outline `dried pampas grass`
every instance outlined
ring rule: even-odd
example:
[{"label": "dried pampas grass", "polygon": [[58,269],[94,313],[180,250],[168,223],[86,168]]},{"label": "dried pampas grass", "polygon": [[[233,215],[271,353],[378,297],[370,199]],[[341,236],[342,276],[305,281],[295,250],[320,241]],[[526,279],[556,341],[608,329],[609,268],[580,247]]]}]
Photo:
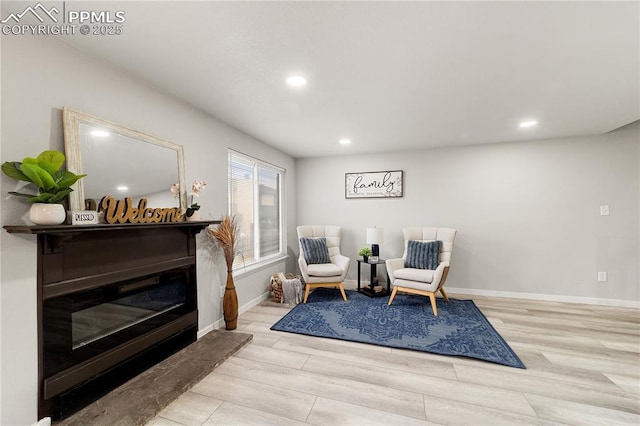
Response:
[{"label": "dried pampas grass", "polygon": [[234,260],[236,253],[235,247],[238,234],[238,226],[234,216],[232,217],[227,215],[223,216],[221,224],[216,228],[211,228],[207,229],[208,235],[215,240],[222,249],[225,257],[228,271],[232,270]]}]

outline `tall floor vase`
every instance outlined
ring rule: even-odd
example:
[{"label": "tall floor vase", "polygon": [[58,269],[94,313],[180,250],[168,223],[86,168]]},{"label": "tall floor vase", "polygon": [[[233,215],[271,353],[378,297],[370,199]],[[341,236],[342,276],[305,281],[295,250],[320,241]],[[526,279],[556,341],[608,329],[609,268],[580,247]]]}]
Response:
[{"label": "tall floor vase", "polygon": [[227,331],[228,330],[233,330],[237,328],[238,309],[238,304],[237,295],[231,271],[228,271],[223,301],[223,313]]}]

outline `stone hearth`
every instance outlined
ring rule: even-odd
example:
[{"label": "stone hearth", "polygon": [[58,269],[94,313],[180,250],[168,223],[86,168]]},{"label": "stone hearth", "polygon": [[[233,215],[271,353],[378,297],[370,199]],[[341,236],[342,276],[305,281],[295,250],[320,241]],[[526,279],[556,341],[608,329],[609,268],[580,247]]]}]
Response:
[{"label": "stone hearth", "polygon": [[252,334],[214,330],[197,341],[132,379],[63,421],[53,424],[63,426],[84,426],[143,425],[152,419],[163,409],[179,396],[201,380],[223,362],[252,340]]}]

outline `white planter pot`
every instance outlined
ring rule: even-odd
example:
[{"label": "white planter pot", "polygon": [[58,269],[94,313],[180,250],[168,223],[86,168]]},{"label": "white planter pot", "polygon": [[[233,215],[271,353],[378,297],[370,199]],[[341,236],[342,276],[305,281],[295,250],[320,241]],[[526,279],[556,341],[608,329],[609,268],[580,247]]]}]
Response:
[{"label": "white planter pot", "polygon": [[200,217],[200,211],[195,211],[192,216],[186,216],[186,220],[189,221],[197,221],[201,220]]},{"label": "white planter pot", "polygon": [[30,206],[29,218],[35,225],[55,225],[62,224],[66,218],[66,212],[62,204],[58,204],[35,203]]}]

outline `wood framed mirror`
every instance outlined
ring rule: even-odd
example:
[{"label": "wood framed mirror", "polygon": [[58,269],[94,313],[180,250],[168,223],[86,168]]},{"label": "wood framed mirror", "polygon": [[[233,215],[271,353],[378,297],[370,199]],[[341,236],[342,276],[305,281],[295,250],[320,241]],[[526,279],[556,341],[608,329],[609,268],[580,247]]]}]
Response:
[{"label": "wood framed mirror", "polygon": [[[166,140],[124,127],[103,119],[65,107],[63,113],[64,139],[68,170],[78,174],[87,173],[86,177],[74,184],[74,190],[69,196],[70,210],[94,210],[104,195],[111,195],[118,199],[131,197],[135,206],[141,198],[147,198],[147,207],[180,207],[184,212],[187,203],[184,170],[184,155],[182,146]],[[175,183],[179,183],[180,187],[179,199],[175,198],[169,189]]]}]

